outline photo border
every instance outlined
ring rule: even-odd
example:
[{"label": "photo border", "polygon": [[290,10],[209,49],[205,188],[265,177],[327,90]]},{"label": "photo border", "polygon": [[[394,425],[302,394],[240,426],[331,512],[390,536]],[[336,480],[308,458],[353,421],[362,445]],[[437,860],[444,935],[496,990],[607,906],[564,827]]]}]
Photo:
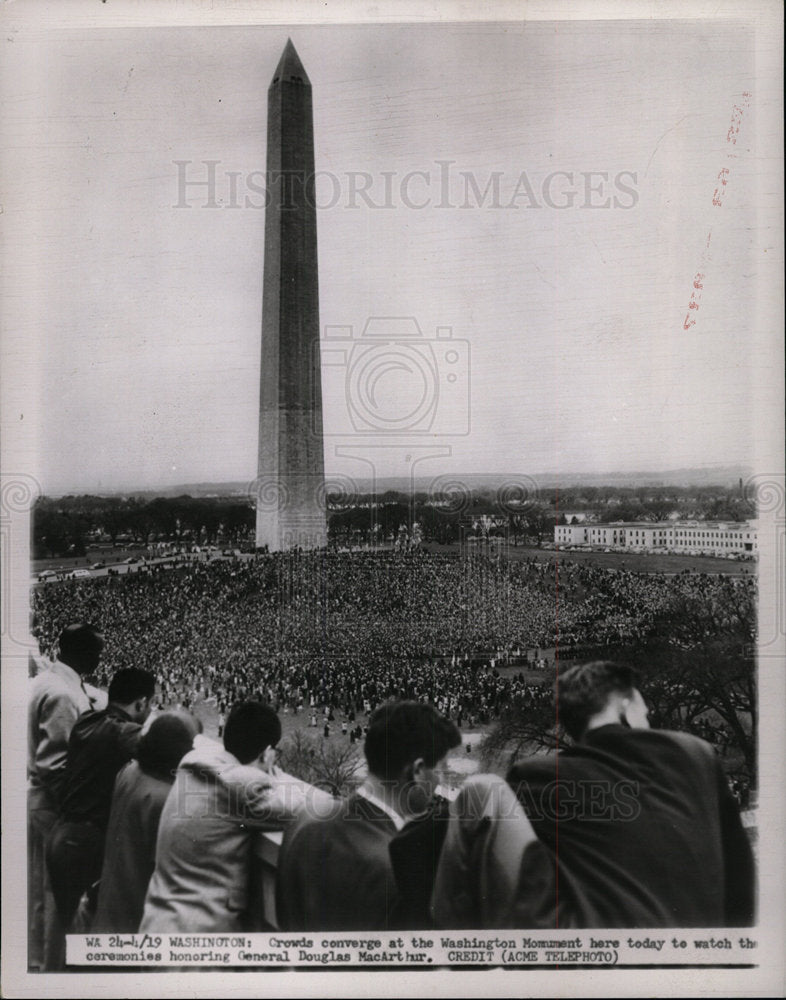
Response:
[{"label": "photo border", "polygon": [[[217,3],[212,0],[114,0],[101,4],[89,0],[29,2],[23,0],[1,10],[4,45],[65,28],[89,32],[102,28],[332,23],[341,24],[448,21],[590,20],[648,18],[745,19],[755,25],[757,50],[757,154],[761,163],[758,189],[759,229],[770,231],[772,248],[768,264],[760,263],[756,315],[751,321],[754,340],[743,348],[754,353],[755,423],[767,436],[757,442],[754,469],[781,499],[760,521],[760,634],[766,626],[774,641],[759,649],[760,744],[759,849],[760,867],[759,968],[750,970],[644,968],[634,971],[609,969],[448,971],[354,972],[212,972],[27,974],[26,968],[25,835],[26,798],[24,778],[27,658],[32,649],[28,618],[30,511],[39,487],[28,472],[30,440],[20,435],[5,404],[6,390],[14,379],[28,385],[33,405],[45,405],[35,398],[35,378],[9,330],[3,328],[3,422],[0,545],[2,565],[2,629],[3,889],[3,994],[10,997],[67,996],[252,996],[276,990],[280,996],[397,996],[424,990],[435,996],[569,996],[780,995],[784,987],[784,804],[783,777],[786,692],[783,621],[786,514],[783,457],[783,293],[782,130],[782,10],[778,4],[758,2],[744,7],[729,2],[595,3],[585,0],[564,7],[555,0],[540,4],[494,0],[476,17],[474,5],[454,1],[427,5],[413,0],[320,4],[296,3]],[[0,241],[2,257],[18,250]]]}]

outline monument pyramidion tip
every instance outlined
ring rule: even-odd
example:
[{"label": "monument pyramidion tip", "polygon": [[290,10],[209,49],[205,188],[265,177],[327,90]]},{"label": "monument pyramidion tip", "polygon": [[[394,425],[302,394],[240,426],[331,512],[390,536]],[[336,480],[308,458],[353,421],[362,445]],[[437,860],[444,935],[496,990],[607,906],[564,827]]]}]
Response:
[{"label": "monument pyramidion tip", "polygon": [[299,56],[292,41],[288,38],[271,83],[271,87],[280,82],[297,82],[310,87],[310,82]]}]

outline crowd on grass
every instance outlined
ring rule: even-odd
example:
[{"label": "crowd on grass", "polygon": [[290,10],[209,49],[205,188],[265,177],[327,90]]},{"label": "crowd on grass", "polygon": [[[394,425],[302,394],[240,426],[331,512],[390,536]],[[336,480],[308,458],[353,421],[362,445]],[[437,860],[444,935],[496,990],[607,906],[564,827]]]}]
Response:
[{"label": "crowd on grass", "polygon": [[609,570],[584,562],[505,561],[479,556],[461,559],[416,551],[287,553],[182,564],[163,573],[140,571],[119,576],[38,586],[33,593],[33,630],[43,653],[49,652],[64,622],[89,620],[108,637],[101,669],[106,675],[129,666],[150,670],[157,676],[160,705],[190,707],[200,700],[214,701],[220,717],[235,701],[258,697],[283,713],[303,713],[303,726],[343,720],[351,725],[390,697],[428,702],[461,727],[488,725],[508,706],[536,707],[551,698],[550,687],[532,674],[532,668],[552,665],[555,651],[566,660],[666,631],[671,642],[683,645],[699,643],[709,636],[750,627],[756,586],[754,578],[686,573],[670,576]]}]

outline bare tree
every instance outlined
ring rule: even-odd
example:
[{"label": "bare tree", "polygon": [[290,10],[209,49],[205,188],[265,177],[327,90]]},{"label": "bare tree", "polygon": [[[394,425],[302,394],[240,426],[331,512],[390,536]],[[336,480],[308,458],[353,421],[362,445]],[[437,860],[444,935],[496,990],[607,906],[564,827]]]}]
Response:
[{"label": "bare tree", "polygon": [[302,730],[296,730],[285,739],[280,746],[279,763],[283,770],[302,780],[328,791],[335,796],[346,795],[356,787],[360,780],[364,761],[357,745],[345,740],[336,741]]},{"label": "bare tree", "polygon": [[479,748],[482,765],[488,769],[505,773],[512,763],[522,757],[556,748],[564,743],[565,738],[558,726],[553,698],[521,700],[507,706],[484,738]]}]

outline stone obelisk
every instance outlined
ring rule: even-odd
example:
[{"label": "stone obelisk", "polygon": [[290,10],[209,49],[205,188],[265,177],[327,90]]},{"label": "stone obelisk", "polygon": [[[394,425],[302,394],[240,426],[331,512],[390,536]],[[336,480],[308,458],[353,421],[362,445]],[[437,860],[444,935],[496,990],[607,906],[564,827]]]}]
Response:
[{"label": "stone obelisk", "polygon": [[326,527],[319,332],[317,242],[314,178],[314,146],[311,85],[293,44],[288,40],[268,91],[267,190],[265,229],[261,376],[257,496],[256,543],[273,551],[320,548],[326,545]]}]

